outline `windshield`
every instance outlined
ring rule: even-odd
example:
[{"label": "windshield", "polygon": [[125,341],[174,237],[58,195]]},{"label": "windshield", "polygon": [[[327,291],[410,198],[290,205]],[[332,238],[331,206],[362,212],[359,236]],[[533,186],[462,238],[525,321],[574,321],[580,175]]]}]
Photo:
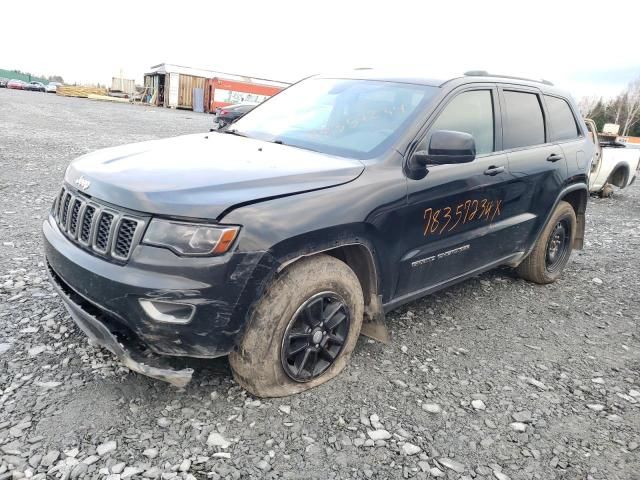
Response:
[{"label": "windshield", "polygon": [[252,110],[235,123],[233,130],[247,136],[271,142],[281,143],[324,153],[361,159],[373,158],[388,149],[437,91],[437,87],[381,81],[315,78],[303,81],[285,90],[262,105]]}]

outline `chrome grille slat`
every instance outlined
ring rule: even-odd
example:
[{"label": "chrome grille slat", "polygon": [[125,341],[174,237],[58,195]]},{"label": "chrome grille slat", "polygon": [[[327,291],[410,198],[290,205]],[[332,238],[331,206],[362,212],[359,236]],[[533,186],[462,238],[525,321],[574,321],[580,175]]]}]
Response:
[{"label": "chrome grille slat", "polygon": [[109,246],[109,242],[110,240],[112,227],[115,216],[109,212],[103,211],[98,218],[94,243],[94,247],[98,252],[106,253]]},{"label": "chrome grille slat", "polygon": [[72,236],[76,235],[79,217],[80,212],[83,205],[83,203],[79,198],[75,198],[72,203],[69,221],[69,232]]},{"label": "chrome grille slat", "polygon": [[113,249],[113,255],[120,258],[127,258],[130,252],[131,246],[133,242],[136,230],[138,226],[138,222],[129,218],[122,218],[118,226]]},{"label": "chrome grille slat", "polygon": [[55,207],[55,218],[59,220],[60,216],[62,202],[65,194],[66,190],[63,188],[57,197]]},{"label": "chrome grille slat", "polygon": [[71,241],[82,247],[91,251],[100,256],[113,258],[119,261],[124,261],[128,260],[134,248],[140,240],[146,223],[145,219],[131,216],[110,207],[105,206],[81,194],[74,194],[66,188],[62,188],[54,204],[52,215],[59,227]]},{"label": "chrome grille slat", "polygon": [[72,197],[72,196],[68,191],[65,195],[62,207],[61,217],[60,221],[60,225],[66,232],[67,228],[68,212]]},{"label": "chrome grille slat", "polygon": [[78,235],[79,240],[83,243],[87,245],[89,244],[91,236],[92,225],[94,218],[93,218],[96,211],[95,207],[91,205],[87,205],[85,209],[81,224],[80,231]]}]

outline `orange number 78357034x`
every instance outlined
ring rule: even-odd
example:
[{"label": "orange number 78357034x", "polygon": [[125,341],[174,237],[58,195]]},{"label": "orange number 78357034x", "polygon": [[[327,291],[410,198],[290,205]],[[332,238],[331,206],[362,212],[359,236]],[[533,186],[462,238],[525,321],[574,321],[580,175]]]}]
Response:
[{"label": "orange number 78357034x", "polygon": [[492,222],[495,217],[501,216],[502,200],[494,200],[486,198],[479,199],[468,199],[455,206],[446,206],[438,209],[428,208],[424,210],[424,236],[435,235],[441,235],[444,233],[453,231],[461,226],[474,221],[481,221]]}]

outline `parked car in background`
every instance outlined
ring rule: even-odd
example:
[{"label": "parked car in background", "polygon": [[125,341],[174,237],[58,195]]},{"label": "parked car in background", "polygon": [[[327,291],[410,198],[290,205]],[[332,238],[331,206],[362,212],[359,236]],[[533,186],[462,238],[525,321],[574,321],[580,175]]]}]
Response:
[{"label": "parked car in background", "polygon": [[58,82],[51,82],[45,87],[47,93],[55,93],[57,92],[57,88],[58,86],[62,86],[62,83]]},{"label": "parked car in background", "polygon": [[40,82],[36,81],[32,81],[27,84],[26,84],[24,89],[26,90],[33,91],[45,92],[46,88],[44,84]]},{"label": "parked car in background", "polygon": [[2,77],[0,77],[0,88],[6,88],[9,81],[9,79]]},{"label": "parked car in background", "polygon": [[11,79],[7,84],[7,88],[11,89],[15,89],[24,90],[25,88],[26,82],[22,81],[23,80]]},{"label": "parked car in background", "polygon": [[257,103],[250,103],[241,103],[216,109],[214,124],[217,124],[218,129],[222,128],[232,123],[237,120],[257,106]]},{"label": "parked car in background", "polygon": [[595,122],[589,118],[585,120],[588,129],[589,137],[594,144],[596,149],[593,159],[589,179],[589,191],[607,198],[614,192],[614,186],[623,189],[631,185],[640,174],[640,149],[628,147],[623,143],[612,141],[600,141]]}]

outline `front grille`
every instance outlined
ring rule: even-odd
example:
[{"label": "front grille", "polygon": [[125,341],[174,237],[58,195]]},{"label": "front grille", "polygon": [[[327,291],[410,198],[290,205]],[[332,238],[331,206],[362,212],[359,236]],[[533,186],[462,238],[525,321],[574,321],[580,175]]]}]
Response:
[{"label": "front grille", "polygon": [[96,208],[90,205],[87,205],[82,221],[81,230],[79,235],[79,239],[86,244],[89,242],[91,230],[91,227]]},{"label": "front grille", "polygon": [[71,241],[88,250],[101,256],[113,258],[120,261],[128,260],[144,229],[145,220],[128,214],[63,188],[60,194],[54,203],[53,214],[59,227]]},{"label": "front grille", "polygon": [[119,227],[116,237],[116,242],[114,248],[114,254],[120,257],[128,257],[129,253],[137,226],[137,222],[129,219],[123,219]]},{"label": "front grille", "polygon": [[61,224],[64,225],[65,229],[66,229],[67,220],[68,216],[68,209],[70,202],[71,198],[71,194],[67,193],[64,198],[63,208],[62,213],[61,220]]},{"label": "front grille", "polygon": [[100,216],[97,229],[95,241],[95,248],[101,251],[106,251],[109,245],[110,235],[114,216],[106,212],[102,212]]},{"label": "front grille", "polygon": [[78,220],[79,211],[82,204],[80,199],[76,198],[73,203],[71,211],[71,216],[69,226],[69,231],[71,234],[75,234],[77,230]]}]

